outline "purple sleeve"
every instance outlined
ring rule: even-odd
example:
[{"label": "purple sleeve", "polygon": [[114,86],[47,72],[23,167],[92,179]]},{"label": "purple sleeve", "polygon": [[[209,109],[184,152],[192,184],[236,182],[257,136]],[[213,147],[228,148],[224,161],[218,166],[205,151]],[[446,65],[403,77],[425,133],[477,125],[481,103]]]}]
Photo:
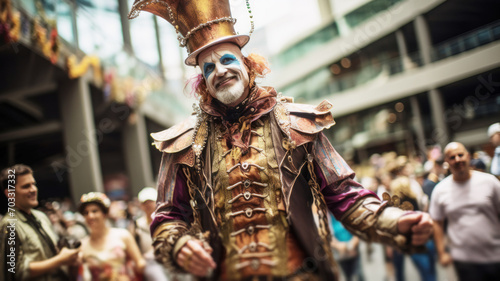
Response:
[{"label": "purple sleeve", "polygon": [[355,174],[349,166],[333,147],[325,135],[321,132],[318,137],[314,142],[314,168],[320,186],[320,190],[324,197],[328,208],[339,221],[343,214],[361,198],[368,196],[373,196],[377,197],[376,194],[364,188],[358,183],[354,179]]},{"label": "purple sleeve", "polygon": [[186,182],[185,176],[179,168],[176,174],[175,185],[172,197],[164,202],[157,202],[157,208],[152,222],[150,228],[152,234],[155,228],[162,223],[173,220],[174,221],[180,221],[190,222],[192,215],[192,210],[189,203],[190,199]]},{"label": "purple sleeve", "polygon": [[324,197],[328,208],[339,222],[340,219],[345,212],[362,197],[370,196],[374,196],[378,198],[376,194],[369,190],[364,188],[357,182],[353,180],[354,174],[352,174],[329,185],[326,185],[326,181],[323,174],[316,164],[315,166],[315,170],[320,186],[320,190]]}]

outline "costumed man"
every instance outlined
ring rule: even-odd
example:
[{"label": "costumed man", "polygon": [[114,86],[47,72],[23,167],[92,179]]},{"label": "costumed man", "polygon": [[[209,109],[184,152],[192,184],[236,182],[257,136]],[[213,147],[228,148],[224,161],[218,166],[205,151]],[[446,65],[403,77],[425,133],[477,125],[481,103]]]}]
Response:
[{"label": "costumed man", "polygon": [[128,17],[135,18],[142,9],[168,20],[176,29],[182,46],[186,46],[189,54],[186,60],[186,65],[197,66],[201,69],[200,81],[194,86],[200,97],[199,109],[187,120],[162,132],[152,134],[156,145],[163,155],[158,181],[157,209],[151,226],[156,258],[170,270],[188,272],[197,276],[217,280],[338,280],[338,271],[331,253],[327,211],[329,210],[353,233],[368,241],[380,241],[406,250],[425,243],[432,231],[432,221],[427,214],[405,212],[380,201],[374,193],[364,189],[354,179],[354,173],[332,147],[322,131],[335,123],[330,112],[332,106],[327,100],[316,106],[294,104],[290,99],[277,94],[273,88],[256,86],[255,77],[263,77],[269,69],[264,59],[256,55],[242,56],[241,48],[249,41],[249,36],[235,34],[228,0],[212,1],[186,1],[136,0]]}]

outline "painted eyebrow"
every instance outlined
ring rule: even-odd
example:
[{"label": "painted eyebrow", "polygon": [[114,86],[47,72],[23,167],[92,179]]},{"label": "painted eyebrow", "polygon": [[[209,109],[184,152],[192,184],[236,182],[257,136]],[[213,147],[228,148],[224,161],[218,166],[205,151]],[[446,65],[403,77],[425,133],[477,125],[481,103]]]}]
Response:
[{"label": "painted eyebrow", "polygon": [[[235,57],[233,54],[224,54],[219,60],[222,64],[222,60],[226,59],[227,58],[233,59],[236,63],[237,61],[236,55]],[[239,65],[239,62],[238,63]]]},{"label": "painted eyebrow", "polygon": [[[211,62],[205,62],[203,66],[203,74],[205,77],[206,78],[212,73],[215,67],[215,66],[215,64]],[[207,70],[207,68],[210,66],[214,66],[211,70]]]}]

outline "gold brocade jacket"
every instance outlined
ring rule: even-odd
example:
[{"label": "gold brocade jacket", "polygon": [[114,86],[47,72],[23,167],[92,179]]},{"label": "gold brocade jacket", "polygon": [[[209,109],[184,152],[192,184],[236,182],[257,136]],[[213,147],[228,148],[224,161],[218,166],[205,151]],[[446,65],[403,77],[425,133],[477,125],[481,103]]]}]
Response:
[{"label": "gold brocade jacket", "polygon": [[321,131],[334,125],[330,102],[324,101],[317,106],[291,103],[291,99],[278,96],[272,88],[255,87],[247,100],[232,110],[215,101],[200,105],[200,109],[186,121],[162,132],[152,134],[156,146],[163,154],[158,182],[158,203],[152,227],[156,259],[172,270],[183,270],[175,261],[176,253],[188,239],[194,237],[210,244],[214,251],[212,255],[218,266],[210,278],[218,280],[245,280],[254,277],[269,276],[292,279],[315,277],[320,280],[338,280],[337,269],[330,250],[330,236],[326,213],[330,211],[353,233],[368,241],[379,241],[405,249],[407,238],[397,233],[396,221],[404,212],[380,202],[375,194],[362,188],[354,179],[354,173],[337,153]]}]

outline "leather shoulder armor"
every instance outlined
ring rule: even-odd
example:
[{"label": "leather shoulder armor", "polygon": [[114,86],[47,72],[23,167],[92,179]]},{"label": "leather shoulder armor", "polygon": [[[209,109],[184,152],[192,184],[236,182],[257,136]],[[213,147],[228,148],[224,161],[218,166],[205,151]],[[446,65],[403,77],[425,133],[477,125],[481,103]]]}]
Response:
[{"label": "leather shoulder armor", "polygon": [[152,133],[151,135],[154,140],[154,144],[156,148],[163,152],[170,153],[174,153],[179,152],[191,146],[193,142],[193,139],[197,122],[197,115],[193,115],[180,123],[175,125],[170,128],[156,133]]},{"label": "leather shoulder armor", "polygon": [[331,111],[332,105],[329,101],[323,100],[320,104],[316,106],[304,104],[295,104],[291,98],[285,97],[279,97],[275,111],[276,117],[281,128],[286,134],[290,136],[292,140],[296,141],[297,145],[300,145],[312,140],[310,135],[316,135],[325,129],[329,128],[335,124]]}]

